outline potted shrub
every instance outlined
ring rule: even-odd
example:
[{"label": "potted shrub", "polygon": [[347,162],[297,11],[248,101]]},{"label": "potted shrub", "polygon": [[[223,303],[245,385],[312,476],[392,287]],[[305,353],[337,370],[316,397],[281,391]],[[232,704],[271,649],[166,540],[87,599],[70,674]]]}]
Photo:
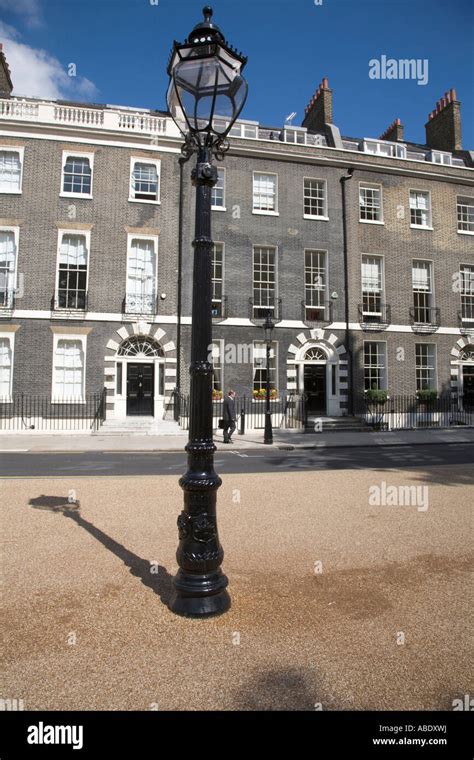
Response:
[{"label": "potted shrub", "polygon": [[416,394],[417,398],[420,403],[428,404],[436,400],[438,396],[437,391],[433,389],[421,389],[423,390],[418,390]]},{"label": "potted shrub", "polygon": [[222,390],[213,389],[212,392],[212,397],[213,401],[215,401],[222,400],[223,396],[223,394]]},{"label": "potted shrub", "polygon": [[365,392],[367,403],[385,404],[389,398],[388,393],[386,390],[370,389]]}]

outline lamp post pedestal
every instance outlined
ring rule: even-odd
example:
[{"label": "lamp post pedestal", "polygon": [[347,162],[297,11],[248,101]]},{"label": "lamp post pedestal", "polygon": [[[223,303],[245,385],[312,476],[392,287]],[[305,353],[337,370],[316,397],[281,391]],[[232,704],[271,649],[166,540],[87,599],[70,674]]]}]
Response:
[{"label": "lamp post pedestal", "polygon": [[230,608],[230,598],[226,588],[229,581],[220,568],[224,553],[218,537],[216,512],[216,495],[222,481],[214,469],[214,450],[212,420],[212,378],[213,368],[209,353],[212,340],[212,316],[211,310],[212,286],[211,191],[217,180],[217,170],[211,163],[211,150],[202,147],[198,153],[197,165],[191,176],[196,187],[196,234],[194,242],[194,265],[191,344],[189,441],[185,448],[188,455],[188,469],[179,481],[184,493],[184,508],[178,519],[179,544],[176,556],[179,570],[173,581],[173,593],[168,607],[177,614],[193,616],[205,616],[223,613]]}]

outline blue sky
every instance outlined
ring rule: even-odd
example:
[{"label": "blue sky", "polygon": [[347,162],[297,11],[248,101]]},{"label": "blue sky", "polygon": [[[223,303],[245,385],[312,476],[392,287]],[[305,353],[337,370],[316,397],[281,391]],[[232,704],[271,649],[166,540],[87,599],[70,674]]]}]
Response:
[{"label": "blue sky", "polygon": [[[241,118],[254,119],[268,125],[279,126],[290,112],[298,112],[294,123],[300,125],[306,105],[324,75],[334,92],[334,121],[345,135],[378,137],[396,117],[401,117],[407,140],[424,143],[424,126],[428,115],[444,92],[454,86],[462,103],[463,147],[474,149],[474,63],[472,47],[474,36],[474,4],[472,0],[401,0],[395,4],[381,0],[324,0],[317,6],[314,0],[239,0],[213,0],[214,18],[230,42],[249,57],[245,73],[249,86],[249,97]],[[45,97],[61,97],[84,101],[165,109],[166,66],[173,39],[183,40],[201,17],[202,1],[189,0],[139,0],[0,0],[0,34],[18,92]],[[384,56],[395,59],[419,59],[428,61],[428,83],[420,86],[416,80],[369,79],[369,61]],[[76,64],[76,78],[66,76],[69,63]]]}]

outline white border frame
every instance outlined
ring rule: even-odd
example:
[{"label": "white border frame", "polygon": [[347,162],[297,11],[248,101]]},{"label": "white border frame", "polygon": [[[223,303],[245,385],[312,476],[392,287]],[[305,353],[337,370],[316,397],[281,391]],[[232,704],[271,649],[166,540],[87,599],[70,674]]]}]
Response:
[{"label": "white border frame", "polygon": [[[13,232],[14,236],[15,252],[15,266],[13,280],[13,288],[14,296],[16,297],[18,286],[18,278],[19,256],[19,250],[20,228],[19,226],[7,225],[0,225],[0,232]],[[2,312],[2,308],[0,308],[0,313]]]},{"label": "white border frame", "polygon": [[[368,181],[364,181],[360,180],[358,186],[358,215],[359,223],[367,224],[380,225],[385,225],[384,212],[383,187],[382,183],[375,183]],[[375,220],[361,219],[361,215],[360,194],[361,188],[375,189],[379,189],[380,193],[380,208],[381,220]]]},{"label": "white border frame", "polygon": [[[474,207],[474,196],[464,195],[460,195],[456,194],[456,218],[455,220],[457,233],[463,235],[474,235],[474,230],[471,231],[467,230],[459,230],[458,224],[459,226],[457,207],[458,207],[459,199],[467,199],[471,200]],[[471,205],[470,203],[466,205]]]},{"label": "white border frame", "polygon": [[[273,216],[279,216],[279,178],[277,172],[258,170],[253,170],[252,175],[252,214],[258,215]],[[257,174],[261,175],[272,176],[276,177],[275,194],[275,211],[260,210],[253,207],[254,197],[254,181]]]},{"label": "white border frame", "polygon": [[[85,404],[86,386],[87,354],[87,335],[85,334],[54,332],[54,327],[52,327],[53,331],[53,343],[52,366],[51,401],[52,404]],[[83,372],[82,393],[81,398],[66,399],[54,395],[55,383],[55,356],[59,340],[77,341],[81,341],[84,360],[83,365]]]},{"label": "white border frame", "polygon": [[[140,157],[136,155],[132,155],[130,158],[129,191],[128,202],[142,203],[154,205],[161,205],[161,159],[158,159],[146,157]],[[158,179],[157,198],[156,200],[146,199],[138,199],[133,196],[132,180],[134,167],[135,163],[149,164],[154,166],[157,170]]]},{"label": "white border frame", "polygon": [[4,331],[0,330],[0,339],[7,339],[10,341],[11,359],[11,368],[10,375],[9,392],[8,396],[0,396],[0,402],[5,403],[10,403],[12,399],[14,367],[15,355],[15,338],[16,330],[8,331]]},{"label": "white border frame", "polygon": [[[156,259],[155,282],[154,284],[155,288],[155,305],[158,295],[158,276],[159,254],[159,235],[148,235],[140,233],[127,233],[127,252],[126,265],[125,288],[125,299],[127,296],[127,290],[129,266],[129,261],[131,254],[131,248],[132,240],[136,239],[148,241],[152,241],[154,245]],[[143,316],[150,317],[156,317],[156,305],[151,313]]]},{"label": "white border frame", "polygon": [[[408,204],[410,228],[413,229],[433,231],[433,215],[432,202],[431,191],[426,189],[416,188],[411,187],[408,190],[409,202]],[[412,224],[411,219],[411,193],[420,193],[427,194],[429,198],[429,225],[424,225]]]},{"label": "white border frame", "polygon": [[385,388],[379,389],[384,391],[389,392],[389,370],[388,347],[388,340],[380,340],[367,338],[362,341],[363,345],[363,350],[362,354],[363,362],[362,367],[364,374],[364,386],[365,384],[365,343],[380,343],[384,344],[385,348]]},{"label": "white border frame", "polygon": [[[385,258],[384,254],[365,253],[361,253],[360,266],[360,288],[361,300],[363,303],[362,272],[363,257],[370,257],[379,259],[382,261],[381,272],[381,282],[382,286],[381,291],[381,305],[387,306],[386,302],[385,275]],[[362,309],[362,316],[370,315],[374,314],[378,314],[378,312],[364,312]]]},{"label": "white border frame", "polygon": [[221,166],[217,167],[218,171],[222,171],[224,176],[223,197],[223,206],[216,206],[212,204],[212,191],[215,186],[211,189],[211,210],[214,211],[224,212],[227,210],[226,205],[226,190],[227,192],[226,183],[226,168]]},{"label": "white border frame", "polygon": [[415,378],[415,396],[418,391],[416,387],[417,383],[417,372],[418,366],[416,363],[416,347],[419,345],[425,345],[434,346],[434,383],[434,387],[427,390],[433,390],[439,393],[438,382],[438,343],[432,343],[428,341],[424,342],[420,341],[414,341],[414,356]]},{"label": "white border frame", "polygon": [[[305,219],[312,220],[329,221],[328,210],[328,186],[327,179],[315,177],[303,176],[303,218]],[[324,213],[322,216],[307,214],[304,213],[305,195],[305,180],[311,180],[324,183]]]},{"label": "white border frame", "polygon": [[54,292],[54,305],[55,311],[69,313],[76,313],[74,312],[82,313],[83,309],[72,309],[68,307],[59,308],[56,303],[56,298],[58,293],[59,283],[59,274],[60,250],[62,239],[64,235],[72,235],[85,237],[87,253],[86,289],[86,306],[87,304],[89,283],[90,261],[91,231],[89,230],[83,230],[73,229],[65,227],[60,227],[58,231],[57,253],[56,262],[55,287]]},{"label": "white border frame", "polygon": [[[276,307],[279,297],[279,247],[276,245],[256,244],[252,244],[251,273],[251,282],[252,302],[254,299],[254,256],[255,248],[264,248],[273,249],[275,253],[275,293],[274,298]],[[252,303],[252,319],[254,318],[253,314],[254,314],[253,310],[256,306]],[[274,317],[276,313],[276,309],[275,308],[273,312]],[[256,307],[259,308],[266,308],[264,307]],[[250,321],[251,325],[252,321]]]},{"label": "white border frame", "polygon": [[[79,150],[73,150],[62,150],[61,180],[59,196],[61,197],[81,199],[93,199],[94,168],[94,159],[95,153]],[[64,184],[64,175],[65,165],[68,157],[72,157],[85,158],[89,159],[89,163],[91,171],[91,190],[90,194],[67,192],[63,190]]]},{"label": "white border frame", "polygon": [[0,196],[21,195],[23,188],[22,189],[24,170],[24,153],[25,149],[24,146],[20,146],[6,145],[0,143],[0,151],[5,152],[15,153],[19,154],[20,166],[20,185],[19,190],[15,190],[10,192],[0,191]]}]

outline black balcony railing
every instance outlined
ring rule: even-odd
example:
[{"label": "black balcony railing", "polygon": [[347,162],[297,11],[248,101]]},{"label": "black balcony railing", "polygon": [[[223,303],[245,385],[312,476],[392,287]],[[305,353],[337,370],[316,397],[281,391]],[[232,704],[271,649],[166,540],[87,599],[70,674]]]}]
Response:
[{"label": "black balcony railing", "polygon": [[15,307],[15,289],[0,289],[0,317],[12,313]]},{"label": "black balcony railing", "polygon": [[88,293],[85,291],[68,291],[59,289],[58,291],[55,291],[51,300],[51,311],[54,316],[61,316],[62,314],[70,316],[77,316],[81,317],[88,309]]},{"label": "black balcony railing", "polygon": [[360,324],[363,330],[372,330],[377,331],[386,329],[390,325],[391,319],[391,306],[387,304],[379,304],[375,310],[367,309],[365,304],[359,304],[358,308]]},{"label": "black balcony railing", "polygon": [[311,326],[321,324],[330,324],[333,320],[333,301],[325,301],[319,306],[308,305],[305,300],[302,300],[301,304],[302,322],[308,326]]},{"label": "black balcony railing", "polygon": [[227,296],[223,296],[218,300],[212,300],[212,318],[214,322],[218,322],[223,320],[227,318],[228,314],[227,309]]},{"label": "black balcony railing", "polygon": [[431,333],[436,331],[440,326],[440,309],[437,307],[414,306],[409,308],[410,323],[414,332],[419,333]]},{"label": "black balcony railing", "polygon": [[458,321],[461,333],[464,334],[470,334],[474,333],[474,305],[468,304],[458,311]]},{"label": "black balcony railing", "polygon": [[156,295],[152,294],[148,295],[136,294],[126,294],[122,303],[122,314],[137,316],[156,315],[158,312],[158,300]]},{"label": "black balcony railing", "polygon": [[281,321],[282,317],[282,298],[266,298],[249,298],[249,319],[255,324],[262,325],[269,313],[275,323]]}]

